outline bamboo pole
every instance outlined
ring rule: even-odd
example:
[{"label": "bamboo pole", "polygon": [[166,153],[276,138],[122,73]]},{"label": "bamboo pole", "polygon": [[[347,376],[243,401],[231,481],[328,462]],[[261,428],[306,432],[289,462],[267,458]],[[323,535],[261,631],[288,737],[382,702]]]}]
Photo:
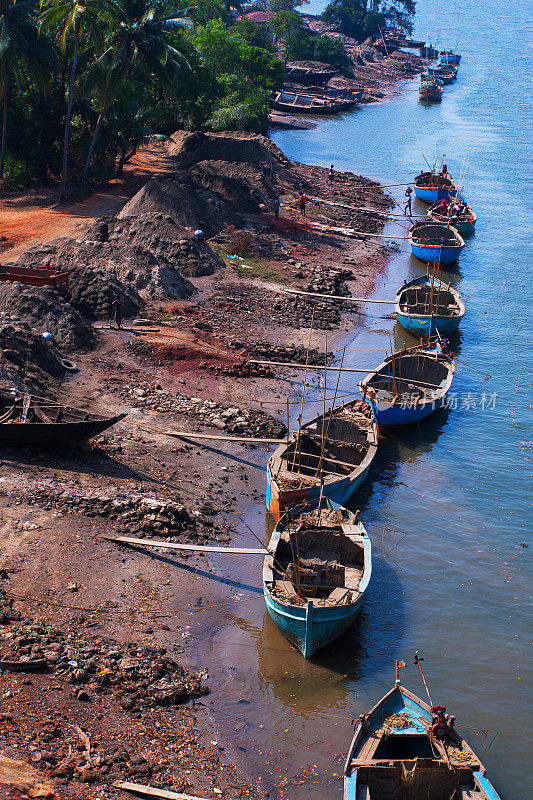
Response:
[{"label": "bamboo pole", "polygon": [[270,287],[273,292],[284,293],[306,296],[316,298],[321,298],[331,300],[344,300],[354,302],[394,305],[396,300],[383,300],[349,296],[340,296],[309,292],[305,292],[301,290],[278,287],[274,288]]},{"label": "bamboo pole", "polygon": [[166,430],[155,426],[144,424],[139,424],[139,428],[147,432],[160,434],[175,438],[211,440],[241,442],[277,444],[285,443],[285,439],[273,439],[258,437],[243,437],[219,435],[212,434],[183,431]]},{"label": "bamboo pole", "polygon": [[211,546],[195,545],[161,541],[163,540],[141,539],[121,536],[117,537],[108,536],[104,536],[105,539],[114,542],[146,547],[155,547],[178,550],[215,553],[231,554],[267,555],[271,552],[265,548],[239,548],[231,547],[223,548]]},{"label": "bamboo pole", "polygon": [[[315,306],[313,306],[306,356],[304,379],[302,393],[302,398],[299,417],[298,418],[299,426],[298,431],[298,435],[293,462],[291,470],[294,470],[297,457],[300,457],[300,453],[301,449],[300,445],[301,435],[301,429],[303,414],[303,409],[305,397],[309,356],[310,347],[314,321]],[[300,461],[299,463],[299,469],[300,467]]]}]

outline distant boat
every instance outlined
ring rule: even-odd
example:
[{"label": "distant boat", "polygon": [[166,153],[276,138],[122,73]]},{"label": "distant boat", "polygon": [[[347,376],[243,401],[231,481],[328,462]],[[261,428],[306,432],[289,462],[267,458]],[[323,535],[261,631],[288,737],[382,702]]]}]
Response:
[{"label": "distant boat", "polygon": [[280,445],[269,459],[267,468],[266,508],[278,519],[289,508],[300,503],[317,503],[321,494],[339,504],[344,506],[365,479],[377,450],[378,434],[369,405],[358,400],[354,400],[316,417],[290,436],[288,442]]},{"label": "distant boat", "polygon": [[455,367],[453,357],[443,352],[443,347],[438,344],[434,346],[412,348],[398,351],[387,357],[383,363],[361,381],[360,385],[364,399],[370,403],[377,424],[381,427],[388,427],[406,425],[421,421],[439,408],[443,403],[452,383]]},{"label": "distant boat", "polygon": [[344,770],[344,800],[399,800],[403,798],[414,800],[501,800],[487,776],[482,763],[455,727],[455,717],[446,715],[446,706],[430,706],[402,686],[397,679],[396,685],[366,714],[362,714],[356,723]]},{"label": "distant boat", "polygon": [[461,55],[456,53],[453,51],[441,51],[440,56],[442,63],[449,64],[459,64],[461,60]]},{"label": "distant boat", "polygon": [[432,60],[437,59],[439,55],[439,51],[430,45],[425,45],[421,50],[420,56],[425,59]]},{"label": "distant boat", "polygon": [[431,205],[428,211],[428,218],[435,222],[447,225],[451,225],[464,236],[473,234],[475,231],[475,226],[477,219],[477,215],[470,206],[463,202],[461,210],[458,214],[453,210],[453,201],[451,204],[450,213],[442,213],[442,207],[440,202]]},{"label": "distant boat", "polygon": [[409,232],[409,239],[412,253],[422,261],[432,264],[441,265],[453,263],[457,261],[464,246],[465,242],[457,230],[450,226],[431,221],[414,223]]},{"label": "distant boat", "polygon": [[422,172],[415,178],[414,185],[415,193],[416,197],[425,202],[429,203],[433,203],[445,197],[455,197],[458,190],[452,178],[447,175],[440,172],[430,171]]},{"label": "distant boat", "polygon": [[454,332],[458,327],[465,314],[465,306],[458,292],[450,286],[430,275],[424,275],[405,284],[397,291],[395,309],[399,322],[406,331],[416,337],[433,335],[437,333],[443,336],[447,336]]},{"label": "distant boat", "polygon": [[424,81],[420,84],[419,91],[419,96],[420,100],[436,102],[441,101],[443,93],[443,86],[441,82],[433,78],[432,80]]},{"label": "distant boat", "polygon": [[439,79],[443,84],[448,85],[452,84],[457,78],[458,69],[452,65],[441,65],[437,67],[428,67],[427,73],[430,77]]},{"label": "distant boat", "polygon": [[274,529],[268,548],[271,553],[264,558],[263,576],[264,594],[268,613],[281,632],[298,648],[305,658],[309,658],[317,651],[337,638],[353,624],[361,605],[370,580],[372,566],[370,538],[355,514],[326,500],[326,508],[293,511],[283,516]]},{"label": "distant boat", "polygon": [[0,392],[0,445],[7,446],[32,447],[49,450],[68,449],[79,445],[109,428],[128,415],[123,413],[108,418],[61,404],[55,401],[20,392],[16,389],[2,390]]},{"label": "distant boat", "polygon": [[333,77],[338,74],[336,70],[325,65],[321,67],[320,65],[310,66],[306,66],[296,63],[288,63],[286,66],[286,74],[288,78],[303,83],[315,84],[324,83]]},{"label": "distant boat", "polygon": [[362,97],[363,91],[352,92],[351,98],[330,98],[322,96],[316,96],[307,94],[284,91],[276,93],[270,102],[271,106],[278,109],[294,113],[319,114],[336,114],[352,108]]}]

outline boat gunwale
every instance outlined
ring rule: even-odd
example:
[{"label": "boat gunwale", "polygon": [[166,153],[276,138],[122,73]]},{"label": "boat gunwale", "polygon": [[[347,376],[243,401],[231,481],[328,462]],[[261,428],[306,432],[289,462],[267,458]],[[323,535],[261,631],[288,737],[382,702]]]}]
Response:
[{"label": "boat gunwale", "polygon": [[[442,250],[447,249],[462,250],[465,245],[465,241],[457,229],[450,225],[446,225],[439,223],[434,223],[435,227],[445,227],[452,232],[457,241],[457,244],[423,244],[419,241],[415,240],[413,235],[416,230],[417,225],[414,225],[409,231],[408,239],[411,246],[420,247],[424,249],[435,249]],[[422,224],[431,226],[431,223],[423,222]]]},{"label": "boat gunwale", "polygon": [[395,313],[399,316],[407,316],[411,319],[416,320],[424,320],[429,318],[446,320],[455,319],[462,320],[466,312],[466,308],[459,292],[451,286],[433,277],[434,285],[436,284],[438,289],[449,291],[453,296],[459,307],[457,312],[447,316],[440,314],[424,314],[412,313],[401,310],[400,306],[402,294],[410,288],[414,288],[418,285],[423,286],[430,284],[425,281],[430,281],[432,277],[427,274],[414,279],[400,287],[396,293],[395,302]]}]

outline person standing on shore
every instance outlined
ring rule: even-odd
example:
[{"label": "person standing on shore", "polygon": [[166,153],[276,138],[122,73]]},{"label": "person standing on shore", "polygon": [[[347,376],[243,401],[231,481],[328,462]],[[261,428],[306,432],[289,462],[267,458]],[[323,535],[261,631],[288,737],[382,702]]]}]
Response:
[{"label": "person standing on shore", "polygon": [[304,192],[300,195],[299,202],[300,214],[305,217],[306,215],[306,206],[307,198]]},{"label": "person standing on shore", "polygon": [[275,220],[279,219],[279,217],[280,203],[279,198],[276,198],[274,202],[274,206]]},{"label": "person standing on shore", "polygon": [[114,317],[117,328],[121,329],[122,317],[123,302],[120,298],[116,298],[112,301],[111,305],[113,309]]},{"label": "person standing on shore", "polygon": [[329,180],[330,184],[332,184],[334,180],[334,167],[333,163],[330,167],[329,176]]},{"label": "person standing on shore", "polygon": [[412,214],[412,189],[410,185],[406,190],[405,195],[407,199],[404,208],[404,215],[406,215],[408,210],[410,217]]}]

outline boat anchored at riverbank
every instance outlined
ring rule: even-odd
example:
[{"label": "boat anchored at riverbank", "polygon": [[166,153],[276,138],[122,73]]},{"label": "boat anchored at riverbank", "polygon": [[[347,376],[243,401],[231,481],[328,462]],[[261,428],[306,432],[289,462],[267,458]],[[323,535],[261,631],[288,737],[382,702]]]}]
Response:
[{"label": "boat anchored at riverbank", "polygon": [[413,255],[424,262],[437,265],[450,264],[457,261],[466,242],[454,227],[430,221],[414,223],[409,232],[409,240]]},{"label": "boat anchored at riverbank", "polygon": [[443,206],[442,201],[434,204],[429,208],[427,216],[431,220],[440,224],[450,225],[463,235],[472,235],[475,231],[475,226],[477,219],[477,215],[470,206],[463,201],[456,202],[452,199]]},{"label": "boat anchored at riverbank", "polygon": [[440,172],[433,171],[429,172],[421,172],[415,179],[414,184],[415,194],[417,198],[427,203],[433,203],[445,197],[456,197],[458,190],[452,178],[447,175]]},{"label": "boat anchored at riverbank", "polygon": [[402,326],[407,332],[416,337],[438,334],[447,336],[453,333],[458,327],[465,314],[465,307],[460,295],[456,290],[431,275],[424,275],[403,285],[398,291],[396,295],[395,311]]}]

